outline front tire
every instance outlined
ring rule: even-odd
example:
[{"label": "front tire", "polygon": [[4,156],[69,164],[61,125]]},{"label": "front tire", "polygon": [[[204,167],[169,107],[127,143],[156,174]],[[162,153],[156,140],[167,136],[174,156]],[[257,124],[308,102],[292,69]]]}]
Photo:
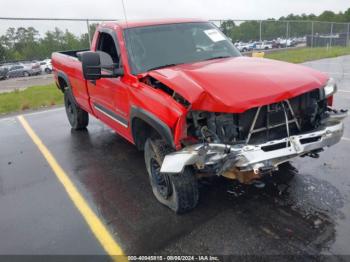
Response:
[{"label": "front tire", "polygon": [[164,158],[167,153],[171,152],[171,148],[160,139],[155,140],[148,138],[145,144],[145,162],[153,192],[153,193],[159,202],[171,209],[178,214],[185,213],[195,208],[198,203],[199,197],[198,183],[193,171],[188,167],[180,174],[168,174],[160,173],[160,168]]},{"label": "front tire", "polygon": [[25,77],[29,77],[31,75],[27,72],[24,72],[23,75]]},{"label": "front tire", "polygon": [[67,117],[72,128],[72,129],[77,130],[85,129],[89,122],[89,116],[87,112],[80,108],[78,104],[76,103],[72,93],[71,93],[70,89],[66,89],[64,93],[64,98],[65,106]]}]

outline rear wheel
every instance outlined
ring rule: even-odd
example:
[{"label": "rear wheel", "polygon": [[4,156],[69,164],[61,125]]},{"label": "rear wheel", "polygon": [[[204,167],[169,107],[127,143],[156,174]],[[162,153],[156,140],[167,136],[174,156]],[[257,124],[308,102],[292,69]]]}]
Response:
[{"label": "rear wheel", "polygon": [[187,212],[196,207],[199,197],[198,184],[193,171],[188,167],[180,174],[169,174],[161,173],[160,170],[161,165],[166,154],[172,151],[170,147],[161,139],[152,139],[148,138],[145,144],[145,162],[153,192],[157,200],[174,211],[179,214]]},{"label": "rear wheel", "polygon": [[23,75],[25,77],[29,77],[31,75],[27,72],[24,72]]},{"label": "rear wheel", "polygon": [[64,98],[65,106],[67,117],[72,128],[72,129],[76,130],[85,129],[89,122],[89,117],[87,112],[82,109],[77,105],[71,92],[70,89],[66,89],[64,93]]}]

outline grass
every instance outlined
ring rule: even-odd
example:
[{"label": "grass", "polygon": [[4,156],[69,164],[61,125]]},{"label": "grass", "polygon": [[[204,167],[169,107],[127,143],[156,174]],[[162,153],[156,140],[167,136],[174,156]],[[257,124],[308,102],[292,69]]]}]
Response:
[{"label": "grass", "polygon": [[24,90],[16,90],[12,92],[0,94],[0,114],[4,114],[12,112],[17,112],[29,109],[36,109],[44,107],[48,107],[56,105],[63,105],[63,95],[61,91],[59,91],[55,84],[51,84],[44,86],[36,86],[30,87]]},{"label": "grass", "polygon": [[278,51],[271,53],[266,53],[264,57],[266,58],[284,61],[294,63],[300,63],[308,61],[321,59],[326,58],[330,58],[345,55],[350,55],[350,47],[336,47],[328,48],[322,47],[320,48],[305,48],[289,50],[284,50]]}]

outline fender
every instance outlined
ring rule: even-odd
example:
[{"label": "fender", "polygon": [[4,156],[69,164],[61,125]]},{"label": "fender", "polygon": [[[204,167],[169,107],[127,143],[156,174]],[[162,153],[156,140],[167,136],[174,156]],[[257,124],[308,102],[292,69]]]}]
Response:
[{"label": "fender", "polygon": [[[73,94],[72,86],[71,85],[68,77],[67,74],[61,71],[58,71],[57,74],[57,79],[61,78],[59,77],[63,78],[67,85],[67,87],[66,88],[70,90],[72,94],[72,98],[73,98],[75,103],[78,104],[78,103],[74,95]],[[64,94],[64,90],[59,84],[58,82],[58,87]],[[57,83],[56,84],[57,86]]]},{"label": "fender", "polygon": [[[67,85],[67,88],[72,89],[71,86],[69,79],[67,75],[67,74],[62,71],[58,71],[57,74],[57,79],[62,78],[64,79]],[[59,88],[62,92],[64,91],[62,87],[60,85],[58,86]]]},{"label": "fender", "polygon": [[[176,148],[171,130],[166,124],[154,115],[147,111],[143,109],[134,106],[131,107],[130,122],[130,126],[132,133],[134,137],[133,130],[133,120],[134,118],[138,118],[144,121],[156,130],[165,140],[165,141],[175,149]],[[135,141],[135,138],[133,137],[134,141]]]}]

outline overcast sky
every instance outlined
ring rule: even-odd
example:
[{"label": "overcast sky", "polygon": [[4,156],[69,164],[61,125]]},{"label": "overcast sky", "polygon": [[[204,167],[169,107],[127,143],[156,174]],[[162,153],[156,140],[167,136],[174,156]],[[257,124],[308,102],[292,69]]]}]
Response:
[{"label": "overcast sky", "polygon": [[[256,19],[277,18],[281,16],[285,16],[291,13],[297,14],[308,13],[320,14],[323,10],[331,10],[335,12],[344,11],[350,7],[350,0],[242,0],[124,0],[126,4],[127,15],[128,19],[166,18],[169,17],[187,17],[213,19],[223,19],[227,18],[236,19]],[[94,18],[123,19],[124,17],[121,0],[16,0],[1,0],[0,17],[35,17],[68,18]],[[9,26],[28,25],[33,25],[38,28],[53,28],[56,24],[60,27],[72,28],[76,32],[85,29],[84,24],[79,24],[75,23],[73,27],[69,24],[54,22],[47,23],[43,22],[27,23],[8,22],[0,21],[0,31]]]}]

